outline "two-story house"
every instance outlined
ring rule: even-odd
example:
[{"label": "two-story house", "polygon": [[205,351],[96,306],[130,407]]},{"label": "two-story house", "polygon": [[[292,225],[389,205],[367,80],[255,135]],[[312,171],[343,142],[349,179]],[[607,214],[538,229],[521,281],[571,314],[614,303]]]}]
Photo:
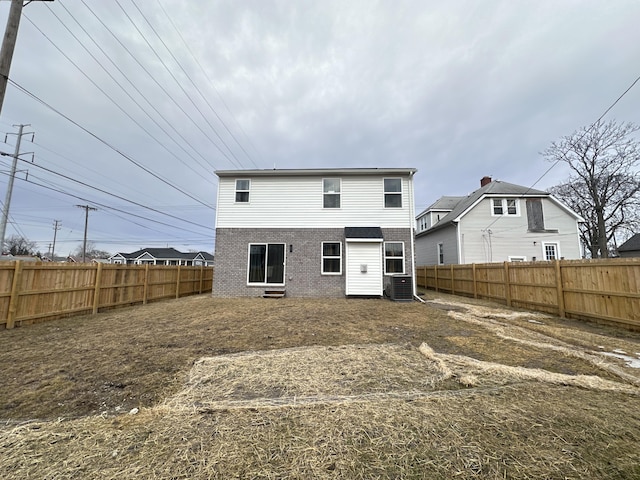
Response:
[{"label": "two-story house", "polygon": [[416,216],[417,233],[415,241],[416,263],[420,265],[485,263],[511,261],[553,260],[563,258],[572,259],[581,258],[578,222],[582,221],[581,217],[547,192],[484,177],[481,181],[481,188],[464,197],[443,197]]},{"label": "two-story house", "polygon": [[310,169],[236,170],[216,171],[219,181],[216,216],[215,270],[213,296],[263,296],[267,292],[286,292],[287,296],[302,297],[381,296],[392,275],[403,274],[413,277],[414,270],[413,237],[415,215],[413,204],[413,176],[417,170],[410,168],[358,168],[354,169]]}]

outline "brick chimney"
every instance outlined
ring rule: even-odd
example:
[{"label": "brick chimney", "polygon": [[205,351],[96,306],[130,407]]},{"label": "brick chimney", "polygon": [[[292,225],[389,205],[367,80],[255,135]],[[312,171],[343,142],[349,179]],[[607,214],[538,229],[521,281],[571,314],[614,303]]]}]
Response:
[{"label": "brick chimney", "polygon": [[490,176],[485,176],[480,180],[481,187],[483,187],[488,184],[491,183],[492,179]]}]

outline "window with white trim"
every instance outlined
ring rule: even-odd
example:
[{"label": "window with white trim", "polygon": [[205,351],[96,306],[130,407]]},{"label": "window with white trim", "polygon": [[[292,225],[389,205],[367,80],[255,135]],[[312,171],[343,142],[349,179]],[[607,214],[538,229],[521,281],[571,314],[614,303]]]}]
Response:
[{"label": "window with white trim", "polygon": [[518,199],[512,198],[493,198],[491,203],[492,207],[492,216],[519,216],[519,204]]},{"label": "window with white trim", "polygon": [[235,184],[235,203],[249,203],[250,183],[250,179],[236,179]]},{"label": "window with white trim", "polygon": [[384,204],[385,208],[402,208],[402,178],[384,178]]},{"label": "window with white trim", "polygon": [[341,204],[341,179],[337,178],[324,178],[323,181],[323,208],[340,208]]},{"label": "window with white trim", "polygon": [[270,244],[264,243],[262,244],[249,244],[247,284],[265,284],[284,285],[285,244],[281,243]]},{"label": "window with white trim", "polygon": [[557,260],[559,257],[558,248],[558,244],[556,243],[543,243],[543,252],[545,260],[549,261],[553,260]]},{"label": "window with white trim", "polygon": [[325,275],[341,275],[342,273],[341,269],[342,265],[342,246],[341,242],[322,242],[322,250],[321,254],[322,268],[321,273]]},{"label": "window with white trim", "polygon": [[438,243],[437,246],[438,264],[440,265],[444,265],[444,244],[442,243]]},{"label": "window with white trim", "polygon": [[385,274],[389,275],[392,274],[404,274],[404,242],[384,242],[384,254]]}]

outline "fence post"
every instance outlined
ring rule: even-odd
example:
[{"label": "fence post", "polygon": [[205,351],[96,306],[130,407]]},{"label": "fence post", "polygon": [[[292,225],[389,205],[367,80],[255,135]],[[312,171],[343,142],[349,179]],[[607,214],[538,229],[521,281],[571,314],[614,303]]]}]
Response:
[{"label": "fence post", "polygon": [[199,293],[202,294],[203,288],[203,284],[204,268],[204,264],[201,264],[200,266]]},{"label": "fence post", "polygon": [[477,293],[477,286],[476,269],[476,265],[474,262],[472,265],[473,285],[473,289],[474,299],[476,299],[478,298]]},{"label": "fence post", "polygon": [[564,296],[562,274],[560,260],[555,260],[555,267],[556,279],[558,302],[558,309],[560,317],[565,318],[566,314],[565,313]]},{"label": "fence post", "polygon": [[144,278],[143,297],[143,305],[147,303],[148,292],[149,288],[149,271],[150,267],[149,263],[146,263],[145,266]]},{"label": "fence post", "polygon": [[428,288],[428,268],[426,265],[424,268],[424,287],[426,291]]},{"label": "fence post", "polygon": [[438,292],[439,292],[438,281],[438,265],[435,265],[434,268],[435,286],[435,291]]},{"label": "fence post", "polygon": [[98,312],[100,292],[101,282],[102,267],[102,263],[98,263],[97,266],[96,277],[95,281],[94,296],[93,309],[92,313],[95,314]]},{"label": "fence post", "polygon": [[6,329],[10,329],[14,328],[19,294],[19,285],[21,280],[22,266],[22,261],[16,261],[14,271],[13,279],[12,283],[11,294],[7,317]]},{"label": "fence post", "polygon": [[505,260],[504,265],[504,277],[505,293],[506,305],[511,308],[511,300],[510,281],[509,266],[509,262]]},{"label": "fence post", "polygon": [[182,266],[178,265],[177,272],[176,292],[175,298],[178,299],[180,294],[180,289],[181,271],[181,267]]},{"label": "fence post", "polygon": [[455,293],[454,274],[454,264],[451,264],[450,268],[451,286],[451,294],[454,295]]}]

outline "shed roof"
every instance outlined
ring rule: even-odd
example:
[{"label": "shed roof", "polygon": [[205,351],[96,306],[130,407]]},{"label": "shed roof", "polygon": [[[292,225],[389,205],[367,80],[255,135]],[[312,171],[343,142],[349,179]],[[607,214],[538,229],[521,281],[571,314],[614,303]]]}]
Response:
[{"label": "shed roof", "polygon": [[345,227],[345,239],[383,239],[382,231],[380,227]]}]

